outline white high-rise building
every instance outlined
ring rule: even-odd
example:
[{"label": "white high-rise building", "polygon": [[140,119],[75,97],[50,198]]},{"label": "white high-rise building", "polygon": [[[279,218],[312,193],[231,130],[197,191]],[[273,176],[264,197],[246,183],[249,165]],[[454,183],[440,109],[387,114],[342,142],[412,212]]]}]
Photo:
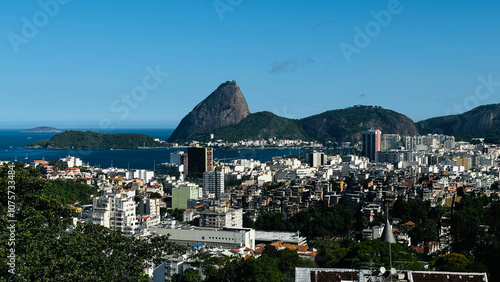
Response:
[{"label": "white high-rise building", "polygon": [[145,223],[145,226],[148,227],[153,226],[159,224],[161,220],[160,217],[160,199],[156,198],[152,198],[154,199],[143,199],[140,203],[140,214],[139,219],[141,223]]},{"label": "white high-rise building", "polygon": [[319,167],[326,164],[327,162],[327,157],[323,152],[311,151],[306,153],[306,161],[309,165],[311,167]]},{"label": "white high-rise building", "polygon": [[204,184],[203,189],[203,193],[206,194],[214,194],[216,198],[217,198],[224,193],[224,173],[223,173],[219,171],[206,171],[203,175],[203,182]]},{"label": "white high-rise building", "polygon": [[150,181],[154,176],[154,171],[150,171],[143,169],[136,169],[138,170],[134,170],[133,173],[132,178],[138,178],[142,180],[146,183],[150,182]]},{"label": "white high-rise building", "polygon": [[243,228],[243,216],[242,209],[230,209],[226,207],[212,207],[211,210],[204,211],[199,213],[200,217],[200,227],[207,227],[220,228],[224,227],[233,228]]},{"label": "white high-rise building", "polygon": [[129,236],[134,235],[138,226],[137,221],[135,205],[133,195],[121,192],[116,194],[106,195],[99,197],[95,197],[93,200],[93,208],[92,219],[93,223],[102,225],[112,229],[122,231],[124,234]]},{"label": "white high-rise building", "polygon": [[152,198],[154,199],[143,199],[140,203],[140,214],[143,215],[155,216],[160,215],[160,199],[156,198]]},{"label": "white high-rise building", "polygon": [[95,197],[93,198],[92,221],[94,224],[98,224],[108,228],[111,228],[110,224],[111,220],[110,221],[112,206],[112,198],[109,196],[104,196],[100,197]]},{"label": "white high-rise building", "polygon": [[397,149],[399,146],[401,142],[401,138],[399,134],[382,134],[381,137],[381,147],[380,149],[381,151],[393,149]]},{"label": "white high-rise building", "polygon": [[66,158],[61,158],[60,161],[65,163],[69,166],[67,167],[81,167],[83,164],[81,159],[79,158],[68,155]]}]

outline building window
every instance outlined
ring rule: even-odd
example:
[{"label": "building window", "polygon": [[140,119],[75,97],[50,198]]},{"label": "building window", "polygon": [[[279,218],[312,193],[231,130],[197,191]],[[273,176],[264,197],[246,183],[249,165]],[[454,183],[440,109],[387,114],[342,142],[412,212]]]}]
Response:
[{"label": "building window", "polygon": [[202,236],[202,240],[205,240],[205,236]]}]

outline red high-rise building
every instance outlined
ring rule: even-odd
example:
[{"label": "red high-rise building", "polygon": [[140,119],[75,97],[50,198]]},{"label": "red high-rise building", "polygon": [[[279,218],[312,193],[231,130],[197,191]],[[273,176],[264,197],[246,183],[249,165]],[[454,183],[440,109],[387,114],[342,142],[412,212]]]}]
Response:
[{"label": "red high-rise building", "polygon": [[371,130],[363,132],[363,140],[362,138],[363,144],[363,155],[367,157],[372,161],[376,161],[376,152],[380,152],[381,136],[381,131],[379,130]]}]

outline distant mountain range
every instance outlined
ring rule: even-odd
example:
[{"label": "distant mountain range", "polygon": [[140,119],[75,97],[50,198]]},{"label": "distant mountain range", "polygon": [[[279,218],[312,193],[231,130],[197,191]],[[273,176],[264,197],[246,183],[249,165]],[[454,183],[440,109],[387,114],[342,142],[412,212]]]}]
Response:
[{"label": "distant mountain range", "polygon": [[[250,113],[248,105],[240,89],[235,81],[228,81],[222,84],[183,118],[167,142],[176,143],[195,140],[200,141],[209,141],[213,133],[215,140],[220,139],[230,141],[264,139],[268,138],[314,140],[324,142],[361,141],[361,132],[371,129],[380,129],[383,134],[397,134],[411,136],[422,134],[442,134],[451,135],[463,139],[478,137],[486,138],[486,142],[500,143],[500,104],[495,104],[480,106],[462,114],[437,117],[428,119],[415,123],[409,118],[403,114],[376,106],[355,106],[343,109],[332,110],[301,119],[292,119],[278,116],[268,111],[254,113]],[[93,132],[67,131],[56,135],[50,140],[39,141],[26,146],[32,148],[80,148],[84,149],[113,148],[163,147],[167,145],[154,141],[151,137],[140,134],[105,134]],[[37,127],[26,132],[58,132],[56,128],[44,127]]]},{"label": "distant mountain range", "polygon": [[486,137],[491,142],[500,140],[500,104],[481,106],[460,115],[438,117],[425,120],[415,123],[408,117],[400,113],[377,106],[356,106],[343,109],[332,110],[301,119],[291,119],[278,116],[270,112],[263,112],[251,113],[244,97],[236,82],[229,81],[222,84],[204,100],[197,105],[181,122],[167,141],[172,142],[181,142],[193,140],[208,141],[212,133],[215,139],[234,141],[245,139],[274,138],[285,138],[336,142],[345,141],[359,141],[363,131],[371,129],[379,129],[385,134],[396,134],[412,136],[421,134],[436,133],[451,135],[460,138]]},{"label": "distant mountain range", "polygon": [[374,128],[380,129],[385,133],[396,133],[404,135],[417,135],[418,131],[411,119],[399,113],[376,106],[357,106],[345,109],[333,110],[316,115],[301,119],[291,119],[278,116],[270,112],[263,112],[251,113],[238,85],[233,81],[222,84],[204,100],[195,107],[182,121],[168,140],[170,142],[180,142],[192,140],[205,141],[209,140],[212,133],[216,139],[222,139],[230,141],[235,141],[244,139],[273,138],[281,138],[326,141],[355,141],[360,140],[360,135],[362,131]]}]

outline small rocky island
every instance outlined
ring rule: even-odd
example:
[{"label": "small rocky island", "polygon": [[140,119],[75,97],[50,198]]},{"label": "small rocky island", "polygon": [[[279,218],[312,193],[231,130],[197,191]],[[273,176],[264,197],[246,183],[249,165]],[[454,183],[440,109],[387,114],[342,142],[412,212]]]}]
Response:
[{"label": "small rocky island", "polygon": [[21,132],[36,133],[48,133],[52,132],[56,133],[61,132],[63,131],[57,129],[53,127],[43,126],[39,127],[37,127],[30,129],[28,129]]}]

